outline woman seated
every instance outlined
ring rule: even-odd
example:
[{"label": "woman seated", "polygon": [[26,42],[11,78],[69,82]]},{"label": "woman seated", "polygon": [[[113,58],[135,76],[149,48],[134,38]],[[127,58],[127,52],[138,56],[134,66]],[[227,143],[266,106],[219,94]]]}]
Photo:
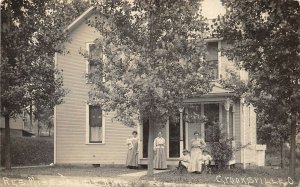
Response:
[{"label": "woman seated", "polygon": [[210,169],[210,164],[212,160],[212,158],[209,154],[209,151],[205,149],[204,148],[202,155],[202,162],[204,166],[204,170],[206,173],[210,173],[211,172]]},{"label": "woman seated", "polygon": [[184,151],[183,149],[183,155],[180,159],[179,164],[177,168],[181,173],[184,169],[186,172],[188,168],[190,163],[190,158],[189,151],[185,149]]}]

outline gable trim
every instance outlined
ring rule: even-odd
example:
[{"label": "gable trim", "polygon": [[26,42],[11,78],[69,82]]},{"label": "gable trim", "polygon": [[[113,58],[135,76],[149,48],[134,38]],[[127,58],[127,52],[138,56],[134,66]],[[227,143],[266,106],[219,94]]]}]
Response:
[{"label": "gable trim", "polygon": [[95,9],[95,7],[93,6],[88,9],[76,19],[66,28],[66,31],[71,32],[79,25],[89,17],[92,15]]}]

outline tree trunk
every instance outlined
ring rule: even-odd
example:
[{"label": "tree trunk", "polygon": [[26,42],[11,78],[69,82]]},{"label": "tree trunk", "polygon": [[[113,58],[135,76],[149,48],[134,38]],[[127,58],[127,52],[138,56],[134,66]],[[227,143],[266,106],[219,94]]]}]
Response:
[{"label": "tree trunk", "polygon": [[289,176],[295,179],[295,173],[296,157],[295,153],[296,147],[296,130],[297,122],[298,118],[297,111],[292,111],[291,120],[291,127],[290,144],[291,144],[290,151],[289,169]]},{"label": "tree trunk", "polygon": [[148,145],[148,166],[147,175],[152,175],[154,174],[153,163],[153,152],[154,130],[154,121],[152,117],[149,117],[149,128]]},{"label": "tree trunk", "polygon": [[48,129],[49,137],[51,136],[51,129],[52,129],[49,125]]},{"label": "tree trunk", "polygon": [[280,154],[281,152],[280,157],[281,161],[280,165],[281,163],[281,168],[283,168],[283,146],[284,142],[282,138],[281,140],[280,147]]},{"label": "tree trunk", "polygon": [[38,118],[37,121],[38,132],[37,136],[40,136],[40,122]]},{"label": "tree trunk", "polygon": [[32,115],[32,105],[30,105],[30,109],[29,113],[30,119],[29,129],[32,133],[33,120]]},{"label": "tree trunk", "polygon": [[5,169],[7,170],[11,170],[11,147],[10,132],[9,115],[10,114],[6,114],[5,117],[5,145],[4,143],[5,149]]}]

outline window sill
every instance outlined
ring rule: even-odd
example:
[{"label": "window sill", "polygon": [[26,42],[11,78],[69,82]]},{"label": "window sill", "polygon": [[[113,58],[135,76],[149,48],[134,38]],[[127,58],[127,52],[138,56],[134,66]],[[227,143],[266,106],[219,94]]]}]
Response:
[{"label": "window sill", "polygon": [[85,143],[85,145],[104,145],[106,143]]},{"label": "window sill", "polygon": [[86,84],[95,84],[91,81],[86,81]]}]

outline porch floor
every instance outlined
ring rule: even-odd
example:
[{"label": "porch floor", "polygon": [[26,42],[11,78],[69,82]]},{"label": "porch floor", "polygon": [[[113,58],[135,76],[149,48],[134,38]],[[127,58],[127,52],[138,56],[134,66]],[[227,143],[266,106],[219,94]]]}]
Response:
[{"label": "porch floor", "polygon": [[[177,166],[179,162],[179,158],[168,158],[167,161],[167,165]],[[140,159],[140,164],[143,165],[147,165],[148,163],[148,159],[147,158],[144,158]]]}]

